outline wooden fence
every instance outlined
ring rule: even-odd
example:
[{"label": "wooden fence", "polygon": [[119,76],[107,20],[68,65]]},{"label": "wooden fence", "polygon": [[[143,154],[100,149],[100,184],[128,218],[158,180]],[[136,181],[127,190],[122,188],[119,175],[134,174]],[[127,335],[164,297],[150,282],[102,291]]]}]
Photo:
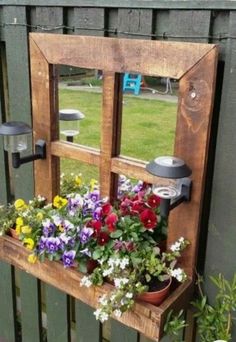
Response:
[{"label": "wooden fence", "polygon": [[[234,74],[236,70],[236,3],[232,1],[189,1],[171,0],[167,1],[127,0],[114,1],[82,0],[1,0],[0,5],[1,70],[1,119],[21,120],[31,124],[31,99],[28,48],[28,32],[47,32],[82,35],[94,35],[101,36],[217,43],[220,47],[220,57],[211,143],[208,177],[202,221],[202,232],[200,244],[199,269],[205,268],[206,275],[222,272],[227,277],[231,277],[235,270],[234,258],[236,239],[235,229],[236,215],[236,185],[235,176],[236,161],[234,154],[236,143],[236,95],[236,78]],[[74,301],[65,294],[48,285],[43,284],[28,274],[0,261],[0,342],[11,342],[15,341],[32,342],[42,341],[55,342],[77,341],[84,342],[99,342],[103,340],[135,342],[149,342],[145,337],[113,320],[108,328],[100,325],[95,319],[90,308],[78,301]],[[33,194],[33,173],[32,166],[25,166],[9,174],[7,155],[0,148],[0,200],[5,203],[15,197],[31,198]],[[188,332],[185,337],[185,342],[193,342]],[[210,297],[214,295],[212,288],[208,285]]]}]

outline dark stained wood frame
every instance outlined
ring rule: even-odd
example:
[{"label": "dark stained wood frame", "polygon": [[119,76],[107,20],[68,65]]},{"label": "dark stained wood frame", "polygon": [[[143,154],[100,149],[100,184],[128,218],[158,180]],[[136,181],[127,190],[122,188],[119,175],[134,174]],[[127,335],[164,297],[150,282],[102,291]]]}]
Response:
[{"label": "dark stained wood frame", "polygon": [[[214,96],[218,50],[217,46],[212,44],[183,43],[135,40],[31,33],[30,41],[33,121],[34,131],[34,139],[44,139],[47,143],[47,160],[35,161],[35,193],[43,195],[50,201],[59,190],[59,158],[63,157],[76,159],[99,167],[102,196],[109,196],[112,200],[116,195],[118,174],[122,174],[152,183],[158,183],[158,178],[152,176],[145,171],[145,162],[120,156],[121,121],[122,115],[122,85],[121,74],[127,71],[146,75],[168,77],[179,80],[179,94],[176,133],[174,155],[184,159],[192,170],[193,191],[191,201],[183,204],[171,212],[169,220],[168,237],[169,245],[182,235],[191,242],[180,262],[189,276],[189,280],[177,288],[165,302],[158,307],[141,303],[137,303],[134,309],[118,319],[125,324],[136,329],[152,339],[159,340],[163,333],[163,326],[167,312],[171,308],[186,307],[191,294],[198,247],[199,228],[204,192],[209,140]],[[58,131],[57,64],[69,65],[103,70],[103,103],[101,141],[100,150],[84,146],[58,141]],[[77,272],[65,269],[56,262],[52,268],[50,261],[43,264],[29,265],[26,260],[27,251],[9,238],[1,238],[0,257],[96,308],[98,296],[109,289],[108,284],[101,288],[83,289],[78,286],[81,275]]]}]

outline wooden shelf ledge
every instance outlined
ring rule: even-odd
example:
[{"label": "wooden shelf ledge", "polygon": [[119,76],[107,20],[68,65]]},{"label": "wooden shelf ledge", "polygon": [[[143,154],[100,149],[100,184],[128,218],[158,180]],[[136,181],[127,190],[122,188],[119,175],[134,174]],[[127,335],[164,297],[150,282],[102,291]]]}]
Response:
[{"label": "wooden shelf ledge", "polygon": [[[49,284],[85,303],[94,308],[98,307],[98,301],[99,297],[113,289],[111,285],[106,283],[102,286],[93,286],[89,288],[80,287],[80,281],[84,275],[76,270],[69,268],[64,268],[60,262],[53,262],[46,260],[42,263],[38,261],[34,264],[30,264],[27,260],[30,251],[23,247],[20,242],[8,236],[0,237],[0,259],[7,262]],[[177,310],[187,307],[193,291],[193,281],[189,279],[170,294],[170,296],[158,307],[137,300],[133,309],[123,314],[120,318],[115,317],[113,318],[128,326],[135,329],[149,338],[154,340],[159,341],[163,334],[163,329],[167,313],[170,309]]]}]

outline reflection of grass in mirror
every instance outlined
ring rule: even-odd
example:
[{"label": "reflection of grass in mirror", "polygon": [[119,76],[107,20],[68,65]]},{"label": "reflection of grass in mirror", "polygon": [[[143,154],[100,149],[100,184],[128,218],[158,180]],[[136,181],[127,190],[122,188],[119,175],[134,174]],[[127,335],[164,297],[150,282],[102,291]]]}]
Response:
[{"label": "reflection of grass in mirror", "polygon": [[[144,160],[148,160],[153,158],[158,155],[171,155],[173,152],[173,148],[176,120],[176,115],[177,107],[175,103],[153,100],[144,99],[140,97],[136,97],[124,96],[123,114],[122,135],[122,145],[121,154]],[[89,146],[99,148],[100,144],[100,121],[102,106],[102,99],[101,94],[96,93],[62,89],[60,92],[60,103],[59,108],[71,108],[78,109],[85,114],[85,119],[80,122],[80,134],[75,138],[75,142]],[[96,173],[90,165],[81,164],[79,171],[75,161],[69,160],[62,160],[62,172],[81,172],[88,179],[92,177],[96,177]]]}]

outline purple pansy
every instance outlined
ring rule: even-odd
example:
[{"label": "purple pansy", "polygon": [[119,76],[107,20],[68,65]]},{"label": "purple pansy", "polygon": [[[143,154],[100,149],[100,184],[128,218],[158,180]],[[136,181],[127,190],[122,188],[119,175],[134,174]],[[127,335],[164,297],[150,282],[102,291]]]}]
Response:
[{"label": "purple pansy", "polygon": [[42,222],[43,228],[43,233],[45,237],[49,237],[52,236],[56,229],[56,227],[54,223],[53,223],[48,219],[47,219]]},{"label": "purple pansy", "polygon": [[70,251],[65,251],[62,256],[62,260],[64,265],[64,267],[69,267],[73,265],[76,254],[76,251],[72,250]]},{"label": "purple pansy", "polygon": [[83,204],[83,198],[80,196],[82,195],[76,194],[76,196],[72,198],[69,198],[68,201],[68,211],[71,216],[74,216],[78,209],[81,208],[82,208]]},{"label": "purple pansy", "polygon": [[97,220],[98,221],[99,221],[102,215],[102,208],[100,207],[98,207],[94,210],[93,215],[93,219]]},{"label": "purple pansy", "polygon": [[41,236],[41,237],[38,244],[38,249],[41,254],[44,250],[45,250],[47,238],[43,236]]},{"label": "purple pansy", "polygon": [[91,199],[91,201],[95,203],[99,201],[100,197],[100,193],[99,190],[94,190],[93,192],[89,193],[89,199]]},{"label": "purple pansy", "polygon": [[80,242],[83,244],[87,243],[92,235],[93,235],[94,231],[93,229],[88,227],[84,227],[80,232],[79,238],[80,236]]},{"label": "purple pansy", "polygon": [[52,254],[58,251],[60,247],[61,243],[60,239],[57,237],[49,237],[48,239],[47,237],[46,244],[47,252],[51,254]]}]

